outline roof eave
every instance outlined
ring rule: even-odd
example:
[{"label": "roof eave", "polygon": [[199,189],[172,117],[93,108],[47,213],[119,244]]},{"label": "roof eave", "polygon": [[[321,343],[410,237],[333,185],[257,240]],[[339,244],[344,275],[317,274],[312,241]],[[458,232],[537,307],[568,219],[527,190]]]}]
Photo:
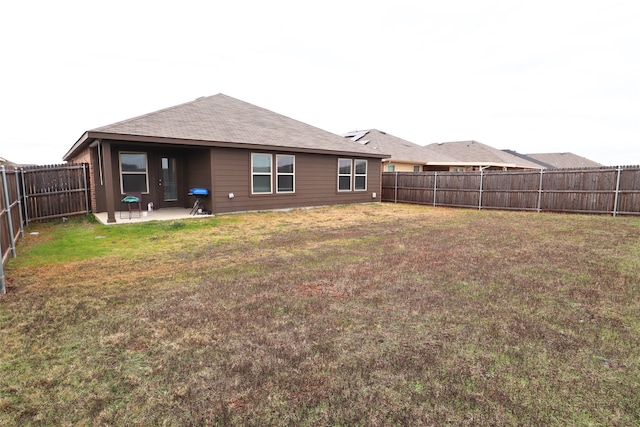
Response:
[{"label": "roof eave", "polygon": [[79,151],[81,147],[89,143],[90,140],[93,139],[90,135],[90,134],[89,130],[81,136],[71,148],[63,157],[63,161],[69,161],[69,160],[75,152]]},{"label": "roof eave", "polygon": [[377,158],[381,159],[390,157],[390,155],[379,153],[369,153],[356,151],[346,150],[316,149],[292,146],[271,146],[238,142],[224,141],[193,140],[188,139],[120,134],[103,132],[87,131],[83,135],[74,145],[63,158],[66,161],[70,158],[84,146],[89,144],[93,140],[99,139],[128,142],[154,143],[158,144],[207,147],[216,147],[237,148],[257,150],[286,150],[294,152],[306,153],[339,155],[343,156]]}]

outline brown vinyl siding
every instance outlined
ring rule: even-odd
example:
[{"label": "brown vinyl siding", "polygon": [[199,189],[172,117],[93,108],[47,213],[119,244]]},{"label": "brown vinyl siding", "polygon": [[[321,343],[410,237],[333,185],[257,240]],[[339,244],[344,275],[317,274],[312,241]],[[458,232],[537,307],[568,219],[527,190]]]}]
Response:
[{"label": "brown vinyl siding", "polygon": [[[219,148],[212,148],[212,154],[216,188],[213,192],[213,204],[215,213],[293,208],[378,201],[380,190],[380,159],[368,159],[367,181],[367,191],[337,192],[337,168],[338,156],[280,151],[257,151]],[[272,175],[274,190],[273,194],[251,194],[251,155],[256,152],[273,154],[274,161],[276,154],[286,154],[295,156],[295,193],[276,194],[275,189],[275,166]],[[371,198],[373,192],[377,193],[376,199]],[[228,193],[233,193],[235,197],[231,200]]]},{"label": "brown vinyl siding", "polygon": [[[211,148],[171,147],[152,145],[124,145],[112,143],[111,156],[114,169],[112,186],[117,210],[121,209],[120,177],[118,168],[120,151],[147,153],[149,189],[149,194],[142,194],[143,207],[152,200],[156,209],[173,206],[190,207],[194,199],[188,195],[189,188],[200,187],[208,189],[211,194],[204,201],[204,206],[214,213],[220,213],[295,208],[342,204],[376,202],[380,200],[381,186],[381,159],[283,151],[254,150],[216,147]],[[278,153],[295,156],[295,193],[276,193],[276,167],[274,163],[272,174],[273,194],[251,194],[251,153],[270,153],[274,162]],[[367,160],[367,191],[337,192],[338,158],[362,159]],[[161,177],[159,168],[160,160],[164,156],[175,157],[178,161],[178,202],[163,202],[163,188],[157,184]],[[95,196],[92,200],[92,208],[94,212],[106,211],[105,185],[100,185],[99,168],[97,162],[97,153],[94,148],[92,155],[94,164],[91,173],[91,180]],[[233,199],[229,199],[229,193],[235,194]],[[376,198],[371,197],[376,192]]]}]

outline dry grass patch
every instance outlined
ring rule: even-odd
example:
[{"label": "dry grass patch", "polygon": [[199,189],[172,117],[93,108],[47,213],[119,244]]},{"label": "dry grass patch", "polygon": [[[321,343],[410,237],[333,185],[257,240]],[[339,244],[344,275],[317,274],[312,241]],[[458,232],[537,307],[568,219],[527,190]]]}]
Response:
[{"label": "dry grass patch", "polygon": [[[639,344],[640,224],[639,219],[457,210],[385,204],[236,215],[130,229],[107,236],[108,228],[92,223],[41,225],[42,241],[25,240],[18,259],[8,262],[9,292],[0,302],[0,424],[13,425],[347,425],[631,425],[640,422]],[[98,244],[87,257],[50,257],[45,249],[60,238],[72,245]]]}]

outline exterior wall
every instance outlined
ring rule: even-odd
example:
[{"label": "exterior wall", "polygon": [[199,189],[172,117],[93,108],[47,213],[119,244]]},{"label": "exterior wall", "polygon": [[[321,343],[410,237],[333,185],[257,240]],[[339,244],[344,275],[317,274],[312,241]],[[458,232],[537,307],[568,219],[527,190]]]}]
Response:
[{"label": "exterior wall", "polygon": [[[376,202],[380,200],[381,184],[381,159],[352,158],[368,160],[367,181],[367,191],[337,192],[337,184],[338,158],[351,158],[346,156],[340,156],[261,150],[257,151],[234,149],[214,148],[211,157],[214,172],[215,186],[212,195],[213,213],[219,213],[306,207],[342,204]],[[275,172],[272,177],[272,185],[274,190],[273,194],[251,194],[251,154],[254,152],[274,154],[287,154],[295,156],[295,193],[281,194],[275,193]],[[229,193],[233,193],[234,199],[229,198]],[[376,192],[376,198],[372,197]]]},{"label": "exterior wall", "polygon": [[[122,144],[111,140],[111,159],[113,170],[112,186],[116,211],[122,209],[120,202],[122,195],[120,189],[119,156],[120,151],[147,153],[149,192],[142,195],[143,207],[152,200],[156,208],[175,206],[190,207],[194,199],[188,195],[188,189],[196,187],[208,188],[210,195],[203,200],[204,207],[214,213],[222,213],[307,207],[342,204],[379,202],[381,195],[381,159],[371,158],[261,150],[254,151],[236,148],[167,147],[148,144]],[[272,176],[273,194],[251,194],[251,155],[253,153],[271,153],[275,162],[275,154],[286,154],[295,156],[295,193],[275,193],[276,183],[275,165]],[[338,158],[362,159],[367,160],[367,190],[338,192]],[[163,203],[163,190],[158,181],[161,177],[160,160],[163,155],[178,158],[178,200],[172,204]],[[96,163],[92,170],[92,197],[96,199],[94,212],[106,212],[106,182],[101,186]],[[97,151],[93,158],[97,163]],[[231,192],[235,197],[229,198]]]},{"label": "exterior wall", "polygon": [[[393,161],[389,162],[384,162],[384,172],[414,172],[414,168],[416,165],[419,169],[419,171],[422,171],[422,165],[418,164],[402,163]],[[390,170],[389,165],[393,165],[394,170]]]},{"label": "exterior wall", "polygon": [[202,188],[207,188],[211,193],[212,171],[210,161],[210,150],[206,148],[202,149],[189,149],[185,148],[185,165],[186,167],[183,191],[187,193],[189,189],[197,187]]}]

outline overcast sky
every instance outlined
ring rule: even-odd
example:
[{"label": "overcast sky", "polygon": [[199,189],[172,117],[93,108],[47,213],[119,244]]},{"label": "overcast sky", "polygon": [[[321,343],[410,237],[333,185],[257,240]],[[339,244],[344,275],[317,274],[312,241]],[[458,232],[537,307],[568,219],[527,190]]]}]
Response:
[{"label": "overcast sky", "polygon": [[19,163],[61,163],[64,153],[87,130],[220,92],[337,134],[359,129],[375,128],[419,144],[473,139],[500,149],[512,149],[521,153],[572,152],[607,165],[640,164],[640,0],[533,0],[313,1],[148,1],[144,0],[76,1],[5,1],[0,12],[0,156]]}]

